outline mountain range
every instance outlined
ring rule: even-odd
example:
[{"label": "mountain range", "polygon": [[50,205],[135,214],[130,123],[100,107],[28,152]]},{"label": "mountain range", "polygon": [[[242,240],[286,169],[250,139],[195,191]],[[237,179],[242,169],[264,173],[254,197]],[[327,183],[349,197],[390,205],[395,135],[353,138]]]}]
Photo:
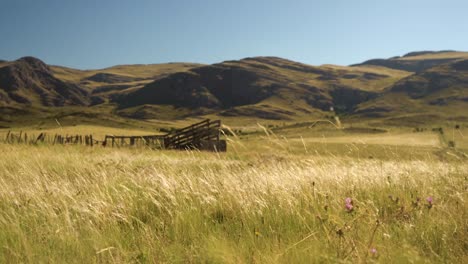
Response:
[{"label": "mountain range", "polygon": [[73,109],[74,114],[92,112],[125,118],[145,120],[168,120],[199,116],[214,116],[228,118],[258,118],[274,120],[298,120],[328,116],[332,113],[348,118],[356,118],[417,121],[437,119],[468,121],[468,52],[447,51],[412,52],[403,56],[386,59],[374,59],[350,66],[325,65],[313,66],[276,57],[256,57],[207,65],[192,63],[121,65],[99,70],[81,70],[49,65],[34,57],[24,57],[14,61],[0,61],[0,121],[8,122],[12,117],[44,112],[65,114],[66,109]]}]

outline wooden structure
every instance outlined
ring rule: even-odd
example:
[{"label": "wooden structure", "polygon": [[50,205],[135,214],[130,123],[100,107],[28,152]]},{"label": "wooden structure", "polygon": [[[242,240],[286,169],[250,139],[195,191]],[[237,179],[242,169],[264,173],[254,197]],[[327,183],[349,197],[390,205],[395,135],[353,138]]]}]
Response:
[{"label": "wooden structure", "polygon": [[118,147],[123,147],[127,146],[136,147],[143,147],[143,146],[155,148],[162,148],[162,143],[164,136],[157,135],[137,136],[122,136],[106,135],[102,144],[103,146]]},{"label": "wooden structure", "polygon": [[37,136],[33,134],[28,135],[28,134],[21,131],[18,133],[13,133],[9,130],[4,139],[4,143],[13,144],[36,144],[40,143],[47,144],[54,144],[52,145],[58,144],[81,145],[92,146],[100,142],[94,140],[92,135],[67,135],[63,136],[63,135],[56,134],[52,136],[45,133],[41,133]]},{"label": "wooden structure", "polygon": [[220,135],[221,121],[219,120],[211,121],[207,119],[203,121],[181,129],[175,131],[164,136],[163,140],[163,144],[165,149],[195,149],[204,150],[226,152],[226,140],[220,140]]},{"label": "wooden structure", "polygon": [[144,146],[153,148],[174,149],[192,149],[226,152],[226,140],[220,140],[220,136],[221,120],[212,121],[207,119],[203,121],[178,130],[173,131],[165,135],[130,136],[120,136],[106,135],[102,146],[120,147],[129,146]]},{"label": "wooden structure", "polygon": [[181,150],[192,149],[211,151],[226,152],[226,140],[220,140],[220,136],[221,120],[212,121],[208,119],[181,129],[175,130],[165,135],[126,136],[122,136],[106,135],[102,141],[95,140],[92,135],[57,135],[51,136],[41,132],[39,136],[29,135],[21,131],[18,135],[9,131],[5,138],[4,142],[11,144],[15,143],[32,144],[36,144],[41,143],[45,144],[76,145],[83,145],[90,146],[101,145],[105,147],[147,147],[155,149],[177,149]]}]

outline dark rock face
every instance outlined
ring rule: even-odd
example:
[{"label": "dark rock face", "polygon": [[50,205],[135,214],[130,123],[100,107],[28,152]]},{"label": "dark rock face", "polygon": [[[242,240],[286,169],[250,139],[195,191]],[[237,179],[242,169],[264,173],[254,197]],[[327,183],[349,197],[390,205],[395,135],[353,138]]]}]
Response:
[{"label": "dark rock face", "polygon": [[109,85],[101,86],[95,89],[93,89],[91,93],[94,94],[104,93],[112,91],[119,91],[127,89],[132,87],[132,85],[128,85],[124,84],[125,85],[119,84],[115,84],[113,85]]},{"label": "dark rock face", "polygon": [[219,105],[218,101],[201,83],[198,77],[191,74],[183,73],[179,73],[156,81],[128,95],[116,99],[123,107],[128,107],[146,104],[162,104],[197,108],[195,107],[215,107]]},{"label": "dark rock face", "polygon": [[452,68],[457,71],[468,71],[468,60],[463,60],[458,62],[457,62],[452,65]]},{"label": "dark rock face", "polygon": [[85,79],[86,80],[97,82],[106,83],[122,83],[136,81],[143,80],[140,78],[136,78],[125,76],[115,74],[105,73],[98,73]]},{"label": "dark rock face", "polygon": [[35,87],[41,82],[46,81],[52,77],[52,73],[46,64],[39,60],[32,57],[24,57],[7,66],[0,68],[0,87],[7,91],[14,91],[24,87]]},{"label": "dark rock face", "polygon": [[274,83],[261,85],[256,82],[262,79],[268,79],[272,77],[266,76],[261,72],[253,72],[240,67],[226,67],[219,65],[216,66],[204,67],[193,70],[200,76],[200,80],[203,86],[207,87],[208,91],[216,97],[223,108],[245,105],[258,103],[273,94],[280,84]]},{"label": "dark rock face", "polygon": [[0,87],[8,96],[11,100],[21,104],[29,104],[39,100],[41,105],[48,106],[81,105],[88,105],[87,91],[74,84],[66,83],[54,77],[49,67],[44,62],[32,57],[25,57],[0,68]]},{"label": "dark rock face", "polygon": [[468,97],[463,97],[463,95],[461,96],[452,96],[437,98],[433,100],[428,102],[429,105],[436,106],[446,106],[459,103],[468,103]]},{"label": "dark rock face", "polygon": [[348,87],[339,86],[334,88],[330,93],[333,99],[333,104],[334,108],[337,113],[350,113],[355,110],[355,107],[361,103],[368,101],[377,97],[379,93],[359,90]]},{"label": "dark rock face", "polygon": [[264,85],[258,85],[256,82],[262,78],[254,72],[249,71],[239,67],[235,67],[219,65],[214,65],[195,69],[189,72],[174,74],[156,81],[133,93],[117,100],[125,107],[134,106],[144,104],[169,104],[194,108],[198,107],[217,108],[226,108],[257,103],[271,95],[277,86],[272,84]]},{"label": "dark rock face", "polygon": [[410,98],[415,99],[422,98],[434,93],[441,91],[459,86],[461,84],[466,84],[468,80],[459,75],[445,72],[434,72],[426,72],[406,78],[396,83],[390,90],[390,92],[402,92],[408,94]]},{"label": "dark rock face", "polygon": [[91,96],[90,99],[90,105],[92,106],[104,103],[105,101],[104,99],[98,96]]},{"label": "dark rock face", "polygon": [[401,57],[410,57],[424,55],[431,54],[435,54],[451,52],[457,52],[453,50],[442,50],[440,51],[421,51],[411,52],[404,55]]},{"label": "dark rock face", "polygon": [[24,65],[28,65],[33,71],[40,72],[46,72],[50,74],[51,74],[50,68],[42,61],[34,57],[28,56],[27,57],[23,57],[17,60],[16,62],[17,62]]},{"label": "dark rock face", "polygon": [[417,60],[413,61],[409,60],[383,59],[374,59],[365,62],[361,64],[356,64],[351,66],[359,66],[368,65],[381,66],[393,69],[419,73],[431,68],[447,63],[451,62],[455,59],[443,59],[421,60]]}]

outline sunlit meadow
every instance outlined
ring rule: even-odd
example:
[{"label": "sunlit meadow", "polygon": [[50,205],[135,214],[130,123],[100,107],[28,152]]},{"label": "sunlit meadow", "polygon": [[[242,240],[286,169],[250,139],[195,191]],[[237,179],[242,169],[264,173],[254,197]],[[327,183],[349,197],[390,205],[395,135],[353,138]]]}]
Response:
[{"label": "sunlit meadow", "polygon": [[381,146],[313,143],[297,145],[256,138],[256,144],[231,140],[228,153],[203,153],[195,151],[156,151],[148,149],[113,149],[100,147],[0,145],[2,156],[0,160],[0,262],[51,262],[74,263],[105,262],[154,263],[263,263],[320,262],[337,263],[376,262],[383,263],[466,262],[468,246],[467,183],[468,165],[464,159],[451,159],[438,155],[438,148],[400,148]]}]

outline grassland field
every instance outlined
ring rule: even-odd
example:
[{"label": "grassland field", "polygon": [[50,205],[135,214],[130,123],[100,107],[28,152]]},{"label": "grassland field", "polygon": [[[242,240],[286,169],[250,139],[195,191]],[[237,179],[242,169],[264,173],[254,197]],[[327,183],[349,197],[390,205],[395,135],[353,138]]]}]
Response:
[{"label": "grassland field", "polygon": [[[386,128],[382,130],[350,129],[337,130],[329,126],[292,125],[283,127],[263,125],[246,127],[234,126],[227,130],[228,153],[157,150],[138,148],[114,148],[48,145],[0,144],[0,263],[306,263],[468,263],[468,130],[465,125],[457,129],[447,126],[442,134],[428,129],[421,132],[398,128]],[[20,128],[29,133],[95,134],[97,138],[107,134],[147,134],[156,130],[142,129],[125,129],[81,125],[70,127],[42,128]],[[3,129],[0,133],[0,143],[8,130]],[[455,141],[455,147],[448,147],[447,141]]]}]

